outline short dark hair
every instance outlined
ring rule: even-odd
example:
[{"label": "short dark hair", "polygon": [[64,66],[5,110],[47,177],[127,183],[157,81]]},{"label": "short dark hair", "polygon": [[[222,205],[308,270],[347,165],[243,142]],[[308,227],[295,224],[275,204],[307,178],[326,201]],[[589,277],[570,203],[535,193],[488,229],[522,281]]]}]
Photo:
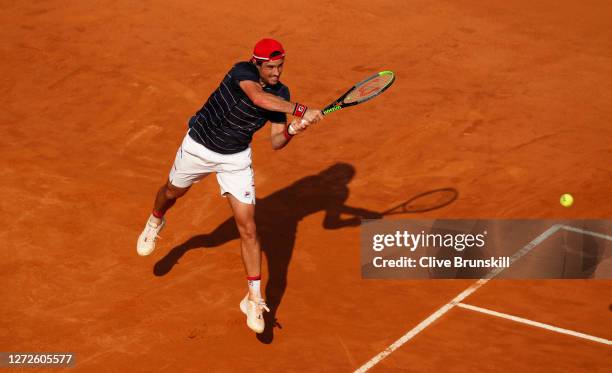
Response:
[{"label": "short dark hair", "polygon": [[269,57],[272,58],[283,54],[279,51],[275,51],[271,53]]}]

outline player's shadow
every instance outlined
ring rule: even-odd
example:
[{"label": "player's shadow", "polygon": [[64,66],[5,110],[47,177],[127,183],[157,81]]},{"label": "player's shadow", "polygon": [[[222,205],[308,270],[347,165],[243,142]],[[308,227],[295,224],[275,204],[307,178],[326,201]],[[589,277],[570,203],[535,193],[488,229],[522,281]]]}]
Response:
[{"label": "player's shadow", "polygon": [[[345,204],[349,194],[348,184],[355,174],[355,169],[351,164],[337,163],[315,175],[308,176],[256,202],[256,223],[262,249],[267,260],[268,268],[268,280],[265,290],[265,296],[270,312],[265,313],[266,328],[262,334],[258,334],[257,338],[263,343],[271,343],[273,338],[273,327],[281,327],[275,317],[287,286],[287,274],[294,247],[298,223],[306,217],[320,211],[324,211],[323,227],[327,230],[359,225],[362,219],[373,219],[383,217],[380,213],[360,208],[350,207]],[[170,250],[171,251],[154,265],[154,275],[159,276],[167,275],[186,252],[193,249],[214,247],[239,238],[239,234],[232,216],[222,223],[212,232],[195,236]],[[342,214],[353,215],[344,219]]]}]

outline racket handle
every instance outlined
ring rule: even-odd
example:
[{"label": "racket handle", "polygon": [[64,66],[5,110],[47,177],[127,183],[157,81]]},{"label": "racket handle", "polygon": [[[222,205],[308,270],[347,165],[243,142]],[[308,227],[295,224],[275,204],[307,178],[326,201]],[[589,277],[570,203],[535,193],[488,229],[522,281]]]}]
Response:
[{"label": "racket handle", "polygon": [[[287,131],[289,134],[289,135],[293,136],[297,134],[297,133],[293,127],[292,124],[289,124],[287,130]],[[302,120],[303,122],[303,119]]]},{"label": "racket handle", "polygon": [[302,125],[308,122],[304,119],[302,117],[300,120],[300,124]]}]

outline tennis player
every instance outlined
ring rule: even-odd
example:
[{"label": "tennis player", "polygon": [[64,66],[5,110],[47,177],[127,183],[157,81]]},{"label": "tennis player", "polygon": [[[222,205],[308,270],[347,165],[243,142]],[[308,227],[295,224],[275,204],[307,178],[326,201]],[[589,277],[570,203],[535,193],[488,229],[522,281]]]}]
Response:
[{"label": "tennis player", "polygon": [[[248,327],[260,334],[264,329],[263,310],[269,311],[260,291],[261,273],[261,251],[255,223],[255,195],[254,174],[251,164],[251,143],[253,134],[269,121],[271,125],[271,142],[273,149],[277,150],[286,146],[292,138],[323,118],[322,112],[291,101],[288,87],[280,82],[285,60],[285,51],[281,43],[272,39],[261,39],[254,47],[252,58],[247,62],[240,62],[234,65],[202,107],[189,121],[189,129],[178,150],[166,184],[161,187],[156,196],[153,211],[137,241],[137,254],[147,256],[154,250],[157,239],[166,222],[164,215],[189,188],[204,177],[214,172],[220,187],[221,195],[228,198],[241,239],[241,253],[247,277],[248,293],[240,303],[240,309],[246,314]],[[287,114],[291,114],[296,118],[287,126]]]}]

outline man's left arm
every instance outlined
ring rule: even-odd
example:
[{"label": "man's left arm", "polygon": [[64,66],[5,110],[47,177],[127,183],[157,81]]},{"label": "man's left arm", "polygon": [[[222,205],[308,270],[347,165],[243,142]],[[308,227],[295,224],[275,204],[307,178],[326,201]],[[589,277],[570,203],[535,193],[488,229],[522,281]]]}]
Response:
[{"label": "man's left arm", "polygon": [[312,123],[304,121],[300,118],[295,118],[290,124],[282,123],[271,123],[271,142],[273,150],[277,150],[281,149],[287,145],[293,136],[306,130]]}]

